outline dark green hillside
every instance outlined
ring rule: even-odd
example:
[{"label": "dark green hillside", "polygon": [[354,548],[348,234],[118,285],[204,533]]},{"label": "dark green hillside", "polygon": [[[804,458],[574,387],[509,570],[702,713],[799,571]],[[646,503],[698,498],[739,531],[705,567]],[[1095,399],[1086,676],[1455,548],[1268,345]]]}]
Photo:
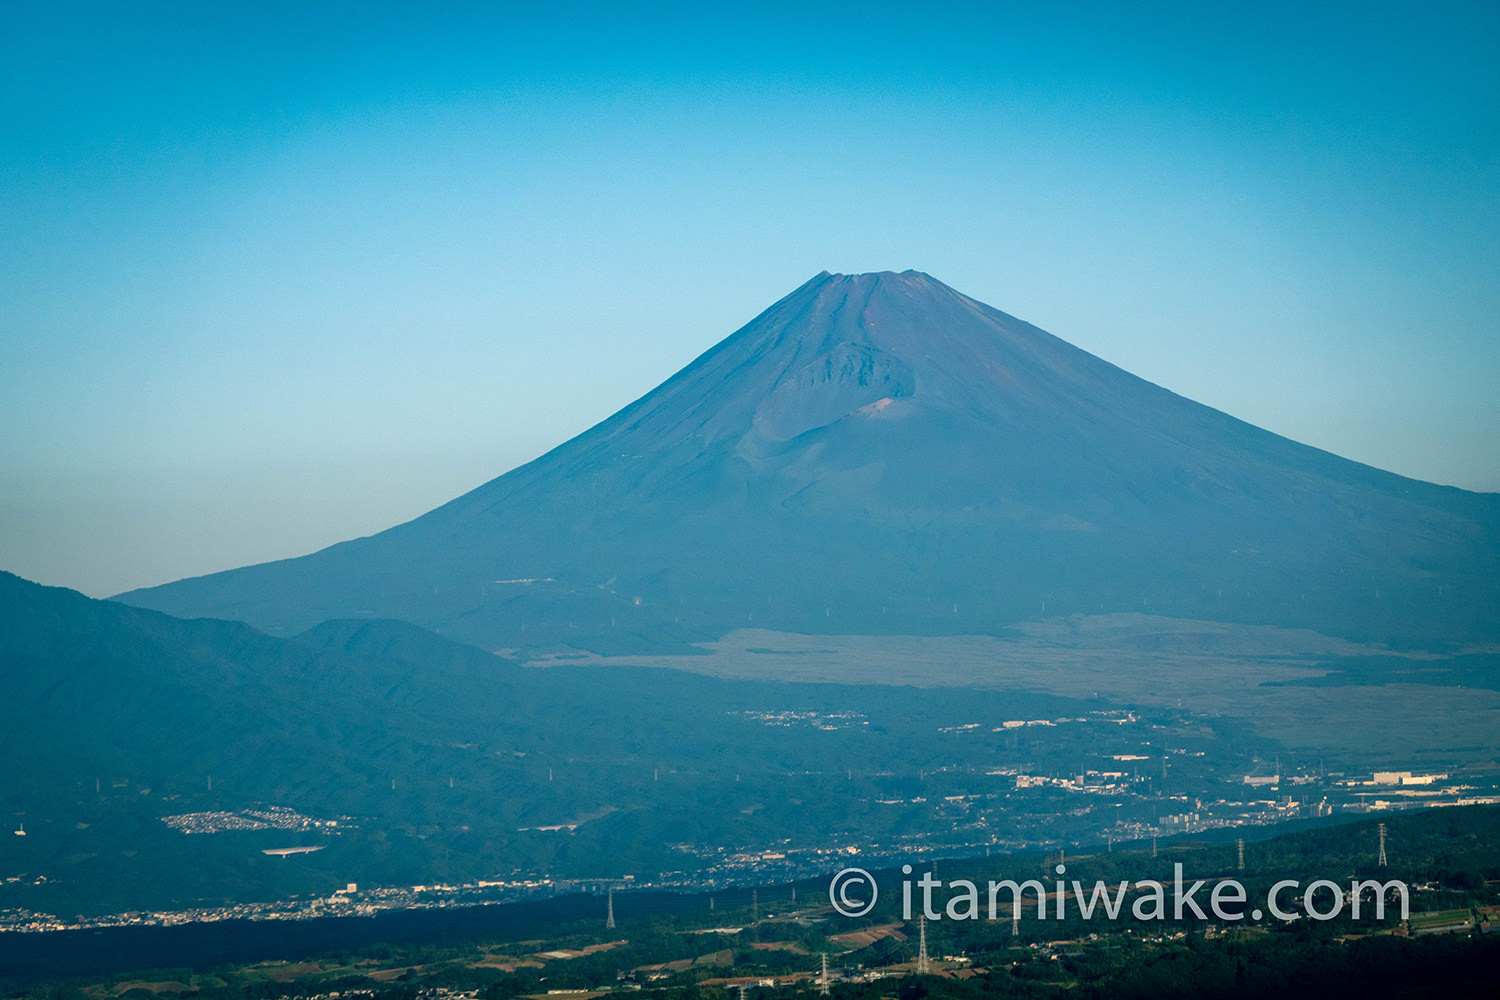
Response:
[{"label": "dark green hillside", "polygon": [[[590,876],[704,871],[739,851],[793,853],[792,864],[815,864],[815,851],[845,844],[928,851],[944,845],[1099,837],[1102,823],[1152,817],[1160,796],[1218,780],[1234,786],[1250,755],[1276,752],[1232,724],[1166,711],[1122,718],[1108,703],[1007,692],[731,681],[650,668],[561,667],[531,670],[403,623],[339,621],[286,640],[235,623],[179,619],[0,576],[0,729],[9,766],[0,773],[0,810],[27,834],[0,840],[0,906],[65,915],[326,893],[349,882],[390,885],[487,879],[518,873]],[[1147,772],[1118,804],[1084,808],[1052,784],[1017,788],[1018,771],[1066,775],[1114,765],[1109,756],[1165,741],[1184,751],[1165,787]],[[234,814],[267,806],[283,807],[328,825],[184,834],[161,818],[202,812]],[[1073,719],[1012,732],[1002,721]],[[261,852],[309,845],[321,850],[281,859]]]}]

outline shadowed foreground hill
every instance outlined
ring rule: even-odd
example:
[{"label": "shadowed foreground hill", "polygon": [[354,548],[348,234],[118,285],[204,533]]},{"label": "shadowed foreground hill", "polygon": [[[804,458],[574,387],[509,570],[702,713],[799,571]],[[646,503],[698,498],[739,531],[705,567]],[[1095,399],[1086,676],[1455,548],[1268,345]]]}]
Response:
[{"label": "shadowed foreground hill", "polygon": [[996,631],[1011,623],[1055,614],[1139,611],[1177,617],[1308,628],[1335,635],[1431,643],[1496,638],[1500,627],[1500,498],[1402,478],[1287,440],[1155,386],[918,272],[816,276],[636,403],[549,453],[409,523],[307,556],[131,592],[119,600],[176,614],[236,618],[285,634],[337,617],[387,617],[410,621],[491,649],[566,644],[617,653],[712,637],[743,625],[804,632],[946,634]]},{"label": "shadowed foreground hill", "polygon": [[289,789],[351,779],[344,768],[357,764],[372,772],[358,777],[359,784],[388,780],[388,770],[374,765],[384,750],[414,738],[441,739],[493,721],[502,706],[513,703],[520,668],[511,662],[432,637],[441,648],[425,648],[420,672],[398,654],[424,638],[420,629],[394,622],[357,623],[339,643],[328,642],[341,623],[331,623],[301,639],[273,638],[239,622],[176,619],[160,613],[87,598],[70,590],[42,586],[0,572],[0,731],[5,731],[7,766],[0,780],[0,797],[45,788],[54,777],[71,784],[83,775],[149,775],[157,782],[200,785],[211,773],[253,795],[285,794]]},{"label": "shadowed foreground hill", "polygon": [[[290,639],[267,636],[240,622],[178,619],[0,575],[0,814],[24,827],[25,836],[0,835],[0,909],[72,914],[329,893],[349,882],[394,885],[495,878],[498,873],[681,872],[722,860],[710,845],[824,843],[835,837],[888,843],[900,836],[956,836],[960,817],[880,804],[893,796],[963,794],[965,783],[993,784],[981,769],[952,766],[956,754],[991,760],[1003,736],[955,739],[953,727],[980,718],[1079,716],[1107,705],[1033,694],[731,681],[651,668],[573,666],[533,670],[398,621],[331,621]],[[233,831],[190,836],[162,822],[162,817],[238,811],[272,805],[338,823],[319,832]],[[1199,725],[1192,731],[1220,756],[1237,753]],[[317,846],[291,864],[263,849]],[[1026,754],[1073,754],[1062,740],[1041,749],[1027,741]]]}]

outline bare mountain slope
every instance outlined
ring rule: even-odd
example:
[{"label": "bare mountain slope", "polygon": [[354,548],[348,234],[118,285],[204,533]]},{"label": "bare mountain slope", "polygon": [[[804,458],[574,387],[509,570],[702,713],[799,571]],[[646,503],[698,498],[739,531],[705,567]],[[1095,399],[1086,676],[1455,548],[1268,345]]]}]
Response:
[{"label": "bare mountain slope", "polygon": [[118,599],[176,614],[238,618],[287,633],[339,616],[400,618],[492,648],[568,644],[611,653],[717,636],[737,626],[852,633],[992,633],[1016,621],[1069,612],[1126,611],[1303,628],[1360,638],[1455,642],[1497,638],[1500,625],[1500,498],[1402,478],[1287,440],[1155,386],[916,271],[814,277],[640,400],[553,451],[409,523],[303,557],[131,592]]}]

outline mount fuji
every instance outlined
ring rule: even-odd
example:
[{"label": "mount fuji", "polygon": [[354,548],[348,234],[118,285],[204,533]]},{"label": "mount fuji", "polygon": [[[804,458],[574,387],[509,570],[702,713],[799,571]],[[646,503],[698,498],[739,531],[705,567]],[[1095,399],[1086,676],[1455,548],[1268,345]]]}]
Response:
[{"label": "mount fuji", "polygon": [[575,648],[610,653],[673,649],[745,626],[808,633],[947,635],[989,633],[1041,617],[1128,611],[1223,622],[1303,628],[1355,639],[1453,646],[1500,639],[1500,497],[1407,479],[1286,439],[1156,386],[917,271],[849,275],[820,273],[636,402],[554,450],[410,522],[311,554],[126,593],[115,600],[182,616],[238,619],[286,635],[334,618],[395,618],[489,649]]}]

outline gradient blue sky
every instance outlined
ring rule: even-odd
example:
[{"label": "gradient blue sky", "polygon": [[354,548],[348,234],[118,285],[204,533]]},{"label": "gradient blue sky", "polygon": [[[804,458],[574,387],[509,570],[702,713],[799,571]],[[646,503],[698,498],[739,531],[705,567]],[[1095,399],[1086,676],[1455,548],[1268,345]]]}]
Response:
[{"label": "gradient blue sky", "polygon": [[1409,476],[1500,491],[1500,6],[1493,4],[1141,4],[753,5],[445,5],[443,13],[383,5],[0,3],[0,568],[95,595],[308,551],[405,520],[537,455],[637,397],[816,272],[917,268],[1166,387],[1293,438]]}]

